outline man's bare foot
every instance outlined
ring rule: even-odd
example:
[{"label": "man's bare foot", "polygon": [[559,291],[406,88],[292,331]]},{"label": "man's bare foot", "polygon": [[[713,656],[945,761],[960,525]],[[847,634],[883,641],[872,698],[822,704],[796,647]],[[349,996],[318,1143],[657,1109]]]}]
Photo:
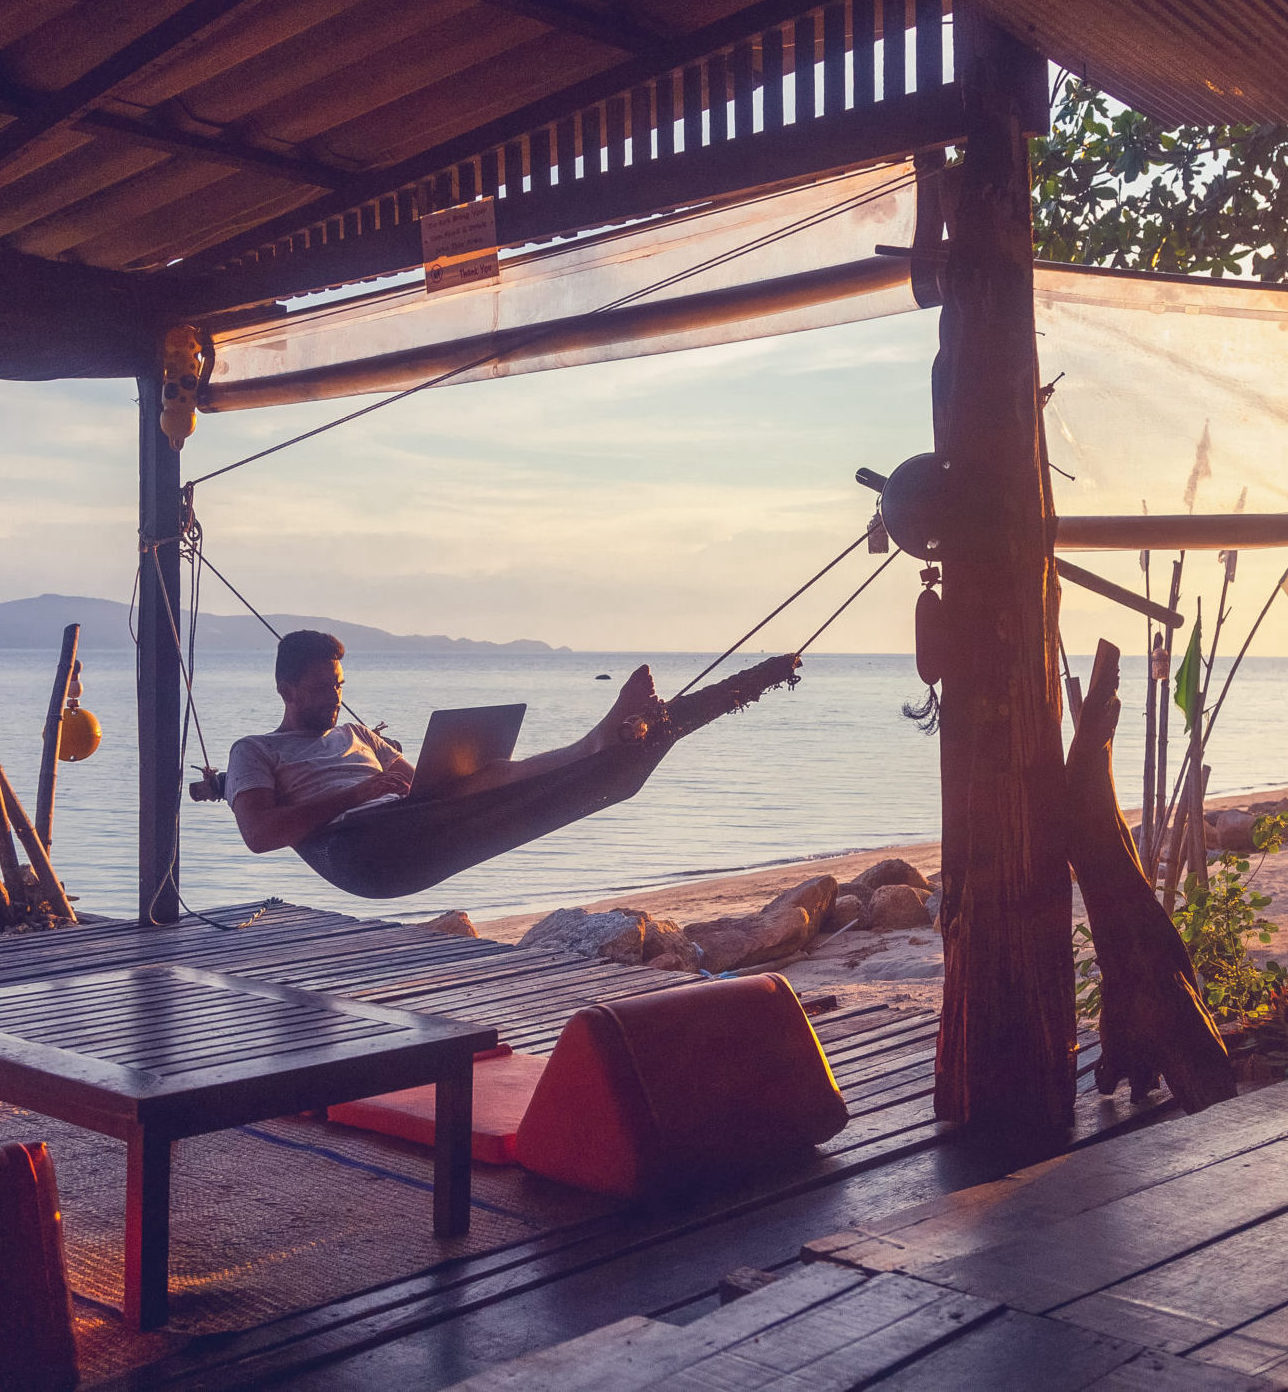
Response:
[{"label": "man's bare foot", "polygon": [[638,717],[648,718],[660,712],[662,703],[656,691],[652,674],[648,665],[642,665],[628,677],[608,713],[590,732],[588,738],[592,752],[620,743],[622,726],[628,721]]}]

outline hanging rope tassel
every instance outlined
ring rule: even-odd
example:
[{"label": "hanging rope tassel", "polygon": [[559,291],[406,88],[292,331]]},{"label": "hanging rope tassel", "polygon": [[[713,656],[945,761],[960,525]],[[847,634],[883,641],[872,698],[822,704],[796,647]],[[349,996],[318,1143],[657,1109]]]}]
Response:
[{"label": "hanging rope tassel", "polygon": [[940,703],[936,687],[942,678],[945,664],[947,641],[941,599],[934,589],[941,577],[937,566],[927,566],[921,573],[923,589],[917,600],[915,616],[916,662],[918,674],[927,685],[927,695],[919,705],[907,701],[902,707],[902,714],[914,722],[923,733],[934,734],[939,729]]}]

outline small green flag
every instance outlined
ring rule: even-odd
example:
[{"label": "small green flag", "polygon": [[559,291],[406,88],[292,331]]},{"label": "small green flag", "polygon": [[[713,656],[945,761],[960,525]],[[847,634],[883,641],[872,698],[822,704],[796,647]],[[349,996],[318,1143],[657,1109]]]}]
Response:
[{"label": "small green flag", "polygon": [[1175,702],[1185,715],[1185,733],[1189,732],[1200,714],[1201,621],[1196,619],[1184,658],[1177,672],[1175,686]]}]

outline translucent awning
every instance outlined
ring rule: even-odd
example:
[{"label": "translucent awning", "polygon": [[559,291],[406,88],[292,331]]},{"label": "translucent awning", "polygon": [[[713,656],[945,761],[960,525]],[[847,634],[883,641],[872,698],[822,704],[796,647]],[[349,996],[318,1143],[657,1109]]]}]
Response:
[{"label": "translucent awning", "polygon": [[1041,265],[1034,276],[1041,380],[1059,379],[1045,412],[1050,460],[1074,479],[1054,479],[1059,513],[1161,514],[1288,511],[1288,288],[1206,279],[1184,279]]},{"label": "translucent awning", "polygon": [[215,333],[215,369],[203,398],[203,410],[220,411],[369,392],[398,391],[472,363],[450,381],[460,382],[705,346],[875,318],[916,308],[905,258],[874,255],[877,244],[908,245],[915,230],[915,190],[911,165],[895,165],[834,178],[736,204],[701,209],[503,259],[500,284],[427,293],[421,284],[290,314],[271,323]]}]

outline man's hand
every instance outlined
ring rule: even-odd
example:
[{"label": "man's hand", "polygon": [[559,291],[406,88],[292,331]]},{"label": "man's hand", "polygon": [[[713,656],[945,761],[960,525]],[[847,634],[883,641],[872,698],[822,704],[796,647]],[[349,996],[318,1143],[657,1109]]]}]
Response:
[{"label": "man's hand", "polygon": [[345,812],[381,797],[392,795],[407,796],[414,770],[408,762],[400,758],[386,770],[349,787],[293,805],[279,805],[272,789],[247,789],[237,796],[233,809],[243,840],[251,851],[258,854],[295,845],[312,832]]}]

